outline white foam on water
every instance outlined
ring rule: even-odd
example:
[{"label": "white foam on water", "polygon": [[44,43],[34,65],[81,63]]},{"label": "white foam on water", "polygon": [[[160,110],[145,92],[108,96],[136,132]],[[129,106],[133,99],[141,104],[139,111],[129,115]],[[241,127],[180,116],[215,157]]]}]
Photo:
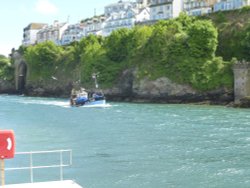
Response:
[{"label": "white foam on water", "polygon": [[[17,102],[23,104],[34,104],[41,105],[56,106],[66,108],[71,108],[70,102],[67,100],[68,101],[52,100],[54,99],[47,100],[42,98],[24,97],[25,98],[21,97],[22,98],[15,99],[14,102]],[[91,108],[105,108],[113,106],[109,104],[97,104],[95,105],[86,105],[80,106],[78,107]]]},{"label": "white foam on water", "polygon": [[109,104],[97,104],[95,105],[84,105],[79,107],[88,108],[107,108],[113,106]]},{"label": "white foam on water", "polygon": [[26,104],[34,104],[47,105],[51,105],[63,107],[67,107],[71,106],[69,104],[69,102],[57,101],[52,101],[36,100],[31,100],[29,101],[25,101],[21,103]]},{"label": "white foam on water", "polygon": [[[56,106],[66,108],[70,108],[73,106],[71,106],[69,101],[64,101],[49,99],[45,99],[37,97],[38,98],[31,97],[19,96],[18,98],[12,99],[12,102],[15,102],[23,104],[34,104],[43,105]],[[107,108],[112,106],[113,105],[107,103],[105,104],[87,105],[80,106],[78,107],[89,108]],[[2,97],[4,101],[8,100],[9,95],[1,95],[0,97]]]}]

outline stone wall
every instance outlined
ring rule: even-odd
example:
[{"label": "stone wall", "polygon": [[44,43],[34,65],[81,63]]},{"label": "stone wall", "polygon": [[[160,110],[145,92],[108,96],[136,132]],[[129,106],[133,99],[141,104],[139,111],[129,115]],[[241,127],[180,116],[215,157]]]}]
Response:
[{"label": "stone wall", "polygon": [[236,104],[240,103],[240,100],[248,96],[250,96],[250,63],[245,61],[241,61],[241,62],[236,63],[233,68],[234,72],[234,92],[235,104]]}]

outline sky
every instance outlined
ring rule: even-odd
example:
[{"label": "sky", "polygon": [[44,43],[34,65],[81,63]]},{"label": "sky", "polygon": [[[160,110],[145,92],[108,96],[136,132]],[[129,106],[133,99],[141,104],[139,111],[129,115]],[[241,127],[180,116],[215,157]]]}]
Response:
[{"label": "sky", "polygon": [[104,13],[104,7],[107,5],[118,2],[118,0],[1,0],[0,7],[0,28],[2,28],[0,31],[0,54],[7,56],[10,54],[12,48],[18,49],[22,42],[23,36],[23,29],[31,23],[33,22],[40,23],[46,23],[52,25],[55,19],[61,22],[66,22],[68,19],[70,24],[78,23],[80,20],[94,16],[94,14],[99,15]]}]

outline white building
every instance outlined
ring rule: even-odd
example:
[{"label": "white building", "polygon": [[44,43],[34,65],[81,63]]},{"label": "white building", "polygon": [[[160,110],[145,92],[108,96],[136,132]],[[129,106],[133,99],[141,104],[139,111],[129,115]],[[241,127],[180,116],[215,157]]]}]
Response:
[{"label": "white building", "polygon": [[106,19],[105,16],[95,16],[92,18],[86,19],[80,22],[83,24],[83,36],[87,36],[91,34],[96,35],[102,35],[102,29],[104,28],[105,20]]},{"label": "white building", "polygon": [[111,35],[112,31],[123,28],[130,28],[134,27],[135,23],[138,22],[142,22],[150,19],[149,10],[150,9],[146,7],[146,2],[144,1],[141,3],[126,1],[125,2],[121,1],[117,2],[119,3],[111,4],[105,7],[105,16],[107,17],[103,30],[103,35],[106,36]]},{"label": "white building", "polygon": [[183,0],[151,0],[150,6],[150,20],[170,19],[173,18],[178,17],[181,12],[182,12],[183,8]]},{"label": "white building", "polygon": [[144,8],[149,6],[150,2],[150,0],[136,0],[137,4],[138,4],[139,8]]},{"label": "white building", "polygon": [[214,9],[215,13],[217,11],[223,11],[237,9],[241,8],[245,6],[249,6],[250,4],[250,0],[218,0],[218,2],[214,5]]},{"label": "white building", "polygon": [[47,41],[53,41],[55,44],[60,45],[61,45],[61,42],[62,36],[64,32],[68,27],[68,23],[59,23],[58,21],[54,21],[54,24],[46,27],[40,30],[37,34],[37,43],[39,43]]},{"label": "white building", "polygon": [[207,14],[212,12],[212,7],[209,3],[208,0],[184,0],[183,5],[183,9],[188,15],[197,16]]},{"label": "white building", "polygon": [[61,40],[61,45],[65,45],[69,44],[74,41],[80,41],[80,39],[84,36],[83,29],[83,25],[82,23],[78,23],[78,24],[69,25],[67,29],[63,32]]},{"label": "white building", "polygon": [[30,24],[26,27],[23,29],[23,38],[22,45],[27,46],[36,44],[37,39],[36,36],[39,30],[40,30],[46,26],[47,26],[47,24],[39,23],[32,23]]},{"label": "white building", "polygon": [[124,1],[120,0],[120,1],[117,2],[119,3],[108,4],[110,5],[105,6],[104,11],[106,17],[108,17],[115,13],[115,12],[117,13],[119,12],[128,10],[128,9],[133,7],[135,3],[133,3],[130,1]]}]

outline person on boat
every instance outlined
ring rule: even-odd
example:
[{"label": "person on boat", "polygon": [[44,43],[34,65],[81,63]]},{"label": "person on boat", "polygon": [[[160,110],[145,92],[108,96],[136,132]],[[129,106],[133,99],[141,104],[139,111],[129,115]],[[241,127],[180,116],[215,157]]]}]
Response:
[{"label": "person on boat", "polygon": [[102,100],[104,99],[104,95],[102,93],[98,92],[94,93],[93,93],[92,97],[95,101]]},{"label": "person on boat", "polygon": [[71,95],[70,102],[71,106],[76,105],[75,103],[77,96],[77,91],[73,88],[71,91]]},{"label": "person on boat", "polygon": [[75,100],[75,105],[78,106],[83,105],[87,102],[89,101],[88,98],[88,94],[84,88],[81,88],[79,92],[78,92],[76,97]]}]

